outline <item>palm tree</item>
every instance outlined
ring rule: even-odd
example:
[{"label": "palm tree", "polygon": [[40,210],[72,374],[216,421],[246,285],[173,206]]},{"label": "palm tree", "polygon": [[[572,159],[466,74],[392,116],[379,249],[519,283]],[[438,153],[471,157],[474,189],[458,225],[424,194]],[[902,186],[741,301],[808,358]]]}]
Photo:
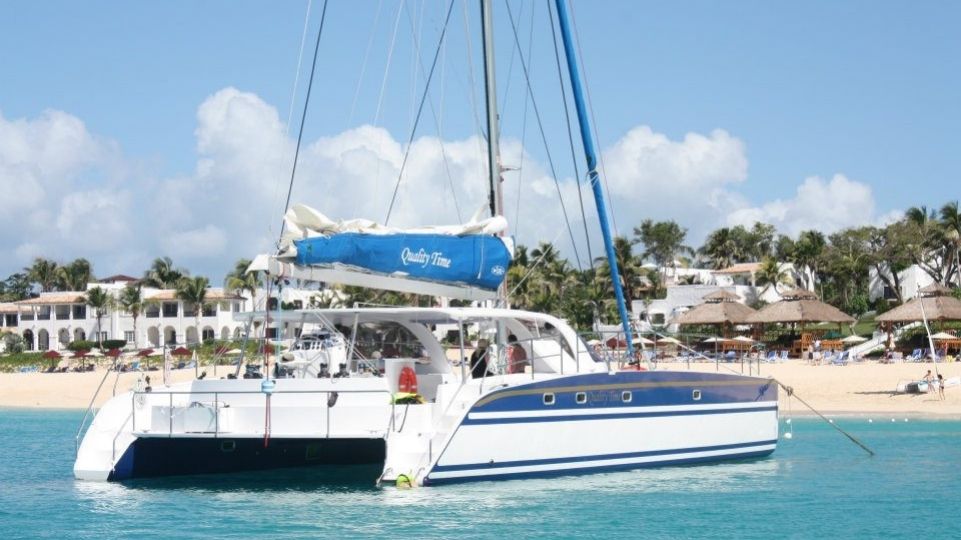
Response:
[{"label": "palm tree", "polygon": [[731,229],[725,227],[713,231],[706,239],[704,245],[700,248],[699,253],[708,259],[709,263],[713,269],[720,269],[729,267],[741,259],[743,255],[736,239],[732,233]]},{"label": "palm tree", "polygon": [[658,267],[659,271],[665,272],[669,264],[672,268],[676,277],[676,260],[679,255],[688,254],[693,254],[693,249],[684,244],[687,231],[672,220],[664,222],[654,222],[649,219],[642,222],[641,226],[633,228],[634,243],[643,243],[645,250],[641,257],[653,259]]},{"label": "palm tree", "polygon": [[180,268],[175,268],[170,257],[155,258],[150,268],[146,271],[142,280],[143,285],[145,286],[163,289],[172,289],[177,288],[178,283],[190,274],[187,270]]},{"label": "palm tree", "polygon": [[57,269],[57,287],[63,290],[74,291],[81,291],[86,290],[87,286],[93,279],[91,262],[84,258],[79,258],[66,265],[62,266]]},{"label": "palm tree", "polygon": [[176,286],[176,297],[183,302],[194,306],[195,323],[198,339],[200,342],[202,334],[199,321],[203,308],[206,304],[206,296],[209,285],[208,278],[200,276],[189,278],[182,278]]},{"label": "palm tree", "polygon": [[86,292],[85,298],[86,304],[94,309],[97,322],[97,332],[98,344],[102,347],[102,318],[113,303],[113,299],[106,290],[99,287],[93,287]]},{"label": "palm tree", "polygon": [[32,283],[36,283],[39,287],[41,292],[48,292],[55,289],[58,277],[58,264],[51,260],[39,257],[38,256],[30,267],[24,269]]},{"label": "palm tree", "polygon": [[777,260],[772,257],[765,257],[755,274],[755,280],[758,285],[766,285],[760,296],[773,286],[775,291],[779,293],[778,286],[782,284],[787,285],[793,284],[793,280],[788,272]]},{"label": "palm tree", "polygon": [[[628,310],[632,310],[632,302],[640,296],[640,289],[644,287],[644,279],[650,279],[649,272],[643,266],[640,258],[633,254],[632,245],[626,237],[614,237],[614,247],[615,257]],[[595,275],[599,285],[603,290],[608,292],[608,298],[614,298],[609,294],[613,292],[613,286],[610,277],[610,267],[606,257],[599,257],[595,259],[596,269]]]},{"label": "palm tree", "polygon": [[794,245],[791,261],[800,272],[801,272],[807,286],[812,289],[817,281],[820,263],[827,245],[827,241],[823,233],[815,230],[807,230],[800,233],[797,241]]},{"label": "palm tree", "polygon": [[945,239],[953,249],[953,257],[958,279],[958,286],[961,287],[961,248],[961,218],[961,214],[958,201],[954,201],[946,204],[940,210],[940,221],[941,225],[945,230]]},{"label": "palm tree", "polygon": [[261,271],[249,271],[247,270],[251,263],[249,259],[242,258],[236,262],[233,270],[225,276],[225,288],[236,293],[249,292],[252,304],[251,309],[255,308],[254,303],[257,290],[263,286],[263,279]]},{"label": "palm tree", "polygon": [[121,292],[119,299],[119,304],[121,308],[130,313],[133,319],[134,347],[137,348],[137,320],[143,310],[145,303],[142,294],[142,287],[140,284],[130,283]]}]

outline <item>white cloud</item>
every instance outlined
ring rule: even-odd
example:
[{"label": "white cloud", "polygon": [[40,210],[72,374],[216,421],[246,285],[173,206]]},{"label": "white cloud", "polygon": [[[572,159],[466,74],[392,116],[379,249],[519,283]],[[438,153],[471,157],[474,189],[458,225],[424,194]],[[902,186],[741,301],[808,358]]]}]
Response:
[{"label": "white cloud", "polygon": [[203,258],[213,256],[223,257],[228,235],[218,226],[209,224],[200,228],[175,232],[162,238],[161,243],[165,253],[173,257],[187,259]]},{"label": "white cloud", "polygon": [[881,218],[875,214],[875,201],[872,189],[869,185],[849,179],[841,174],[836,174],[828,181],[816,176],[806,178],[798,187],[795,197],[786,200],[778,199],[755,207],[747,206],[734,210],[727,217],[728,224],[748,226],[758,221],[775,225],[779,231],[793,236],[804,230],[815,228],[826,233],[831,233],[848,227],[872,224],[891,218],[893,214]]},{"label": "white cloud", "polygon": [[[0,120],[0,212],[0,275],[26,265],[34,255],[63,259],[91,255],[98,273],[139,273],[155,256],[170,255],[177,263],[216,280],[237,259],[269,250],[277,238],[295,144],[274,107],[254,94],[225,87],[198,106],[196,136],[197,166],[181,175],[155,180],[119,153],[117,144],[89,134],[80,118],[52,110],[34,119]],[[794,198],[752,204],[736,190],[749,177],[745,143],[723,130],[688,134],[676,141],[645,126],[637,126],[604,151],[605,173],[620,234],[627,234],[644,219],[674,219],[689,229],[689,243],[695,244],[717,226],[762,220],[792,234],[815,225],[825,231],[891,218],[877,215],[871,187],[838,175],[828,181],[815,177],[804,180]],[[292,201],[306,203],[335,218],[363,217],[383,221],[404,159],[404,144],[382,128],[366,125],[303,143]],[[428,135],[413,141],[391,217],[390,224],[404,227],[464,221],[487,203],[484,144],[479,137],[442,141]],[[502,163],[524,169],[504,173],[504,209],[520,244],[555,241],[565,254],[572,254],[554,179],[546,167],[517,140],[506,136],[502,141]],[[586,259],[577,191],[581,188],[595,257],[601,252],[591,191],[584,181],[564,177],[559,181],[582,261]]]},{"label": "white cloud", "polygon": [[115,143],[93,136],[78,117],[59,111],[46,111],[34,119],[8,119],[0,115],[0,261],[7,274],[28,264],[33,257],[40,255],[62,258],[76,257],[100,250],[107,251],[120,247],[130,226],[124,213],[127,195],[122,186],[121,172],[123,165]]}]

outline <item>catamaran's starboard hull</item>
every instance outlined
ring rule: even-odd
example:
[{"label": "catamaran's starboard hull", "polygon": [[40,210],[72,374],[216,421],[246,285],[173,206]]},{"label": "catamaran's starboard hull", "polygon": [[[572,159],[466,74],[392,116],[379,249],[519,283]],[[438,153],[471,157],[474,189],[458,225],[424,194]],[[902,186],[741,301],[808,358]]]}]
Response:
[{"label": "catamaran's starboard hull", "polygon": [[425,478],[424,484],[550,476],[763,457],[774,451],[778,436],[777,411],[777,389],[775,381],[748,377],[684,372],[622,372],[615,374],[584,374],[509,388],[489,394],[472,407]]},{"label": "catamaran's starboard hull", "polygon": [[386,454],[386,444],[383,438],[363,439],[312,439],[278,438],[270,439],[266,445],[263,438],[196,438],[141,437],[136,439],[127,449],[108,478],[109,482],[129,479],[185,475],[226,473],[319,465],[382,465]]}]

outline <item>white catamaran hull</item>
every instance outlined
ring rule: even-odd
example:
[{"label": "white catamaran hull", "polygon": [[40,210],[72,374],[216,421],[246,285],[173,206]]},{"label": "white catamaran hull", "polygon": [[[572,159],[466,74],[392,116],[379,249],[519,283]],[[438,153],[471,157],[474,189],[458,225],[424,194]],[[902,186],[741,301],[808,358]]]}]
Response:
[{"label": "white catamaran hull", "polygon": [[439,382],[436,403],[391,405],[384,378],[306,379],[278,380],[268,413],[259,381],[199,381],[146,393],[129,393],[113,398],[99,413],[83,441],[74,467],[76,478],[99,481],[188,474],[217,473],[309,465],[369,465],[383,471],[382,478],[391,481],[403,474],[423,484],[545,476],[760,457],[775,450],[778,433],[776,384],[770,380],[738,376],[684,372],[617,372],[548,377],[533,381],[523,376],[494,377],[485,381],[468,380],[462,387],[453,377]]}]

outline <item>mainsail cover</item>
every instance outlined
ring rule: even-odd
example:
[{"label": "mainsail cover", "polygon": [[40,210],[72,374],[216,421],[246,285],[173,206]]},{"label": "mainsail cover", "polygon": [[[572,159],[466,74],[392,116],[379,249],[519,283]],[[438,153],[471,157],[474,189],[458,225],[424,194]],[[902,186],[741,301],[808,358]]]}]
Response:
[{"label": "mainsail cover", "polygon": [[494,235],[506,228],[506,221],[501,217],[472,221],[464,225],[413,229],[406,230],[386,227],[366,220],[335,222],[315,210],[303,205],[295,205],[285,217],[287,226],[282,254],[294,258],[297,264],[307,266],[349,267],[372,273],[441,283],[463,285],[495,291],[502,282],[512,258],[512,246],[509,239]]}]

